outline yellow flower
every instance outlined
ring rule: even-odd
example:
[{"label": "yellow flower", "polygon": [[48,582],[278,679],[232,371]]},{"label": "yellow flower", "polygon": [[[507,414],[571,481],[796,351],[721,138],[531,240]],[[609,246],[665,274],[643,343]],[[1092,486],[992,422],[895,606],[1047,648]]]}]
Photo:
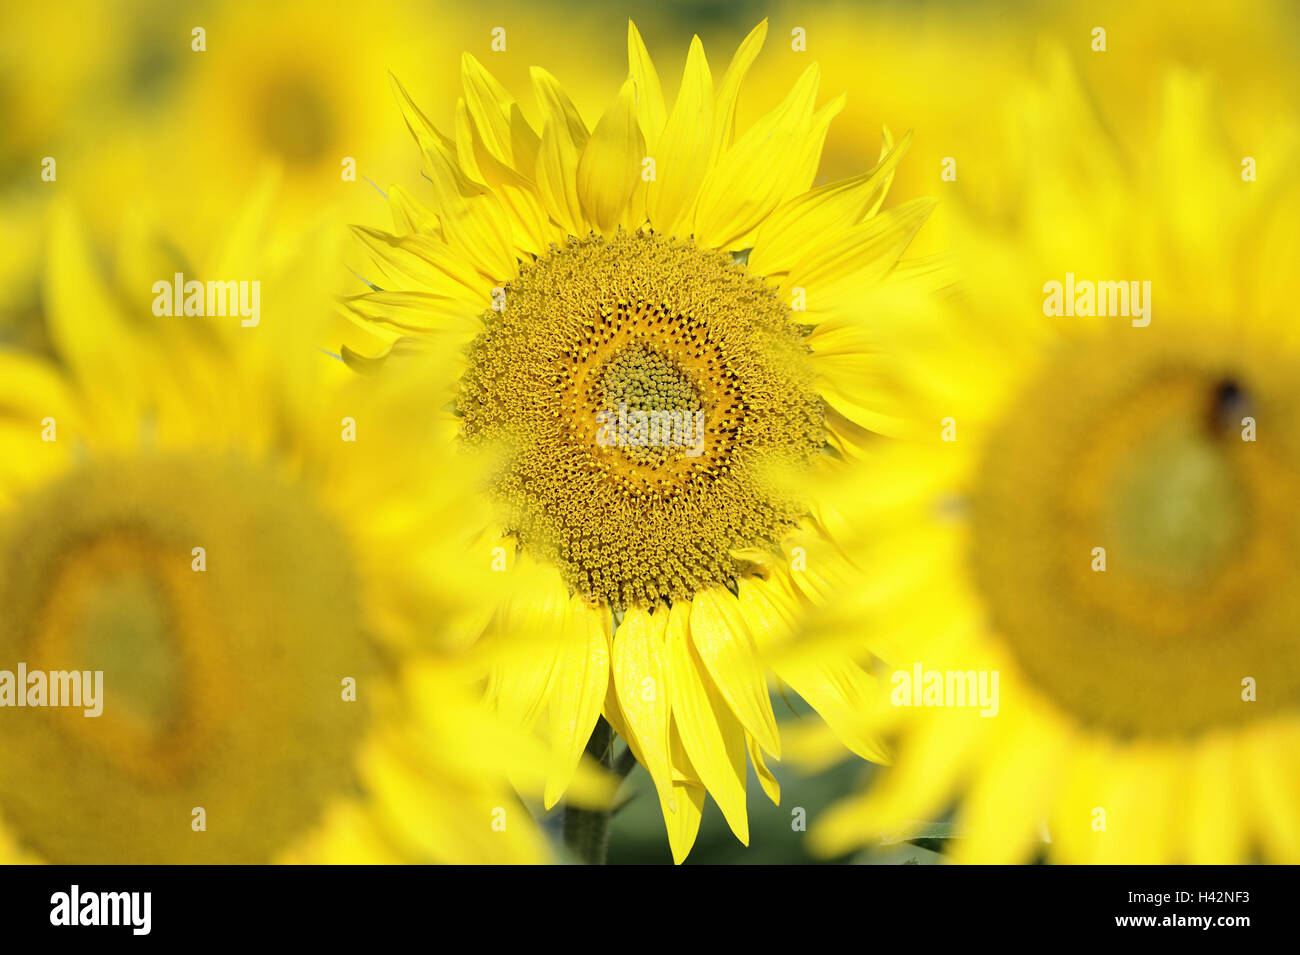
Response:
[{"label": "yellow flower", "polygon": [[[890,3],[873,5],[867,19],[858,0],[796,1],[778,6],[772,19],[783,26],[771,67],[754,78],[752,91],[760,102],[780,91],[812,55],[820,60],[827,84],[855,83],[868,63],[870,81],[859,84],[826,144],[821,171],[833,177],[846,174],[875,148],[874,134],[880,123],[905,123],[916,131],[906,163],[899,168],[893,189],[903,195],[936,194],[942,201],[919,239],[916,251],[949,250],[954,240],[948,216],[957,199],[989,218],[1006,208],[1018,183],[1002,172],[1007,146],[998,117],[1008,92],[1032,78],[1034,48],[1044,40],[1062,47],[1107,108],[1111,123],[1151,116],[1160,85],[1150,78],[1177,66],[1213,72],[1232,108],[1221,118],[1231,133],[1244,133],[1256,119],[1300,106],[1300,60],[1293,51],[1300,9],[1288,0],[1255,0],[1247,17],[1236,0],[1203,0],[1189,16],[1180,0],[1094,0],[1088,3]],[[806,53],[791,50],[793,28],[803,29]]]},{"label": "yellow flower", "polygon": [[[811,64],[782,102],[747,129],[736,130],[737,98],[766,35],[766,22],[754,29],[716,80],[698,37],[691,44],[677,100],[670,108],[638,31],[629,27],[630,75],[592,128],[549,72],[534,68],[535,119],[468,53],[452,138],[437,130],[398,86],[404,117],[420,148],[429,185],[423,202],[398,185],[389,192],[396,232],[359,229],[374,290],[348,299],[347,312],[390,342],[454,351],[462,361],[457,405],[463,443],[497,453],[489,485],[496,519],[482,528],[481,562],[503,572],[478,643],[494,665],[487,695],[519,723],[540,728],[554,749],[546,805],[559,800],[602,712],[649,773],[660,797],[674,858],[681,862],[695,839],[706,791],[715,798],[737,838],[747,843],[746,755],[773,801],[780,795],[765,759],[781,755],[765,660],[811,603],[833,598],[851,571],[816,518],[815,487],[893,419],[889,385],[873,374],[872,328],[877,297],[928,281],[934,263],[898,268],[899,259],[932,207],[927,199],[879,209],[906,144],[887,135],[878,165],[860,176],[812,189],[822,144],[844,96],[818,107],[819,68]],[[868,759],[881,756],[874,739],[845,729],[870,680],[849,653],[788,664],[775,672]]]},{"label": "yellow flower", "polygon": [[[0,350],[0,714],[0,852],[6,860],[72,863],[213,862],[543,861],[546,846],[506,779],[540,790],[547,753],[483,706],[445,625],[475,593],[475,577],[462,572],[453,591],[438,570],[461,561],[460,543],[441,534],[447,502],[419,494],[437,455],[420,451],[452,425],[444,414],[413,422],[398,411],[415,399],[437,403],[439,389],[413,378],[363,388],[341,363],[311,348],[304,328],[331,311],[322,293],[338,244],[319,238],[294,248],[263,248],[266,201],[257,201],[206,258],[186,261],[139,225],[128,225],[110,274],[102,274],[77,217],[61,206],[53,217],[45,288],[56,361]],[[15,681],[20,666],[28,673],[82,673],[81,686],[100,686],[83,708],[16,704],[43,700]],[[229,282],[249,309],[215,314],[209,285],[174,315],[176,272],[194,282]]]},{"label": "yellow flower", "polygon": [[274,164],[283,171],[282,201],[287,213],[303,219],[340,206],[354,217],[373,205],[374,191],[365,178],[386,177],[389,164],[402,154],[402,138],[390,135],[384,117],[389,101],[380,75],[389,67],[415,62],[416,53],[429,56],[428,42],[414,43],[414,36],[429,37],[424,11],[409,2],[372,9],[333,0],[321,3],[293,0],[269,6],[235,4],[215,6],[208,17],[197,17],[194,25],[205,29],[205,52],[190,52],[176,86],[173,131],[181,175],[201,174],[210,185],[202,201],[223,203],[266,164]]},{"label": "yellow flower", "polygon": [[[43,246],[43,210],[53,196],[72,197],[93,238],[107,241],[119,227],[122,208],[166,225],[168,237],[187,249],[204,249],[211,240],[206,227],[242,204],[271,167],[283,169],[277,225],[302,224],[353,199],[356,213],[370,205],[374,190],[361,178],[386,156],[378,130],[364,122],[376,109],[347,63],[368,74],[388,63],[382,47],[347,19],[356,9],[342,4],[215,5],[205,11],[131,0],[111,9],[86,0],[61,0],[39,13],[22,11],[0,39],[0,99],[13,119],[12,135],[0,137],[0,226],[5,237],[0,262],[0,339],[42,346],[41,303],[34,293]],[[314,162],[292,162],[278,146],[313,120],[329,131]],[[357,181],[345,181],[341,174],[344,154],[358,159]],[[202,50],[194,49],[191,30],[205,30]],[[386,105],[386,90],[377,82],[376,96]],[[313,42],[302,42],[309,24]],[[371,143],[363,154],[354,144]]]},{"label": "yellow flower", "polygon": [[1050,61],[1050,82],[1023,95],[1005,163],[1022,196],[997,227],[976,219],[963,226],[966,308],[914,326],[887,344],[914,385],[917,431],[875,454],[873,501],[858,502],[851,522],[870,542],[862,549],[865,574],[891,583],[855,603],[856,633],[873,632],[895,670],[891,696],[863,713],[864,724],[897,738],[897,761],[864,796],[836,808],[812,833],[821,849],[834,852],[939,816],[956,803],[954,859],[979,862],[1020,861],[1038,854],[1065,863],[1297,861],[1300,857],[1300,661],[1294,634],[1300,613],[1300,514],[1293,497],[1300,470],[1300,343],[1292,316],[1298,194],[1291,177],[1297,141],[1292,118],[1275,115],[1251,129],[1250,146],[1234,153],[1220,136],[1208,82],[1176,71],[1164,79],[1161,118],[1149,135],[1131,123],[1106,128],[1062,55]]},{"label": "yellow flower", "polygon": [[7,119],[0,140],[0,188],[7,189],[15,184],[40,183],[41,160],[61,141],[66,117],[82,108],[87,84],[101,79],[105,73],[126,72],[122,53],[128,46],[124,17],[95,3],[69,0],[40,9],[16,7],[6,10],[5,27],[0,33],[0,100]]}]

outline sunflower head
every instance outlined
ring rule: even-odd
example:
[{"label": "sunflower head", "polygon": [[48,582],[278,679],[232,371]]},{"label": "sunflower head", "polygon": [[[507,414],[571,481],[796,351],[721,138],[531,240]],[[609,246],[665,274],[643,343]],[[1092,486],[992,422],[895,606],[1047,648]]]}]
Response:
[{"label": "sunflower head", "polygon": [[[1300,522],[1292,497],[1300,471],[1300,444],[1291,425],[1300,411],[1300,342],[1291,327],[1291,290],[1278,265],[1300,252],[1292,227],[1298,192],[1284,176],[1254,177],[1209,125],[1217,110],[1207,82],[1179,71],[1164,76],[1161,117],[1150,129],[1132,123],[1113,136],[1062,53],[1048,53],[1046,77],[1016,100],[1007,166],[1025,176],[1014,206],[996,220],[962,216],[963,251],[970,260],[964,298],[933,321],[892,336],[888,345],[915,385],[917,419],[905,442],[878,449],[876,473],[887,508],[867,503],[856,508],[866,571],[902,584],[862,599],[858,610],[890,639],[900,671],[999,674],[1001,699],[995,719],[949,700],[879,707],[869,722],[897,732],[899,762],[864,799],[839,808],[815,838],[835,849],[956,807],[961,860],[1012,860],[1037,853],[1068,862],[1242,861],[1253,853],[1295,859],[1294,743],[1300,730],[1300,682],[1294,638]],[[1285,169],[1300,139],[1276,120],[1255,130],[1254,162]]]},{"label": "sunflower head", "polygon": [[767,473],[776,461],[804,469],[821,447],[823,410],[813,388],[807,350],[787,304],[724,253],[709,253],[648,233],[620,233],[609,241],[595,235],[557,248],[506,286],[503,309],[485,316],[485,329],[472,343],[458,403],[468,440],[509,440],[514,452],[495,484],[509,525],[533,556],[557,564],[570,588],[621,611],[635,605],[648,608],[690,598],[704,588],[730,585],[746,571],[735,550],[775,547],[802,512],[800,504],[777,490]]},{"label": "sunflower head", "polygon": [[[332,243],[322,236],[302,248],[268,250],[255,242],[261,205],[237,222],[247,245],[219,243],[220,256],[188,261],[195,281],[251,279],[266,284],[262,320],[255,328],[223,315],[158,317],[147,305],[161,243],[149,233],[119,250],[115,282],[104,274],[74,212],[56,209],[47,266],[57,363],[0,350],[0,702],[0,745],[9,756],[0,775],[0,843],[13,858],[62,863],[253,863],[277,861],[535,861],[545,857],[544,844],[506,777],[532,790],[545,768],[545,754],[482,707],[468,689],[480,675],[458,652],[460,614],[471,615],[475,575],[462,572],[451,589],[440,572],[463,562],[464,540],[448,534],[449,516],[421,493],[433,435],[452,427],[446,413],[413,421],[395,413],[413,400],[449,400],[426,365],[380,383],[361,381],[310,343],[327,322]],[[74,685],[86,705],[67,706]]]},{"label": "sunflower head", "polygon": [[[358,271],[372,287],[344,303],[349,315],[395,348],[455,352],[464,364],[455,383],[460,446],[494,451],[483,494],[496,508],[483,540],[505,574],[479,641],[495,662],[488,695],[523,724],[544,728],[554,753],[546,801],[559,799],[600,715],[610,722],[654,780],[678,862],[694,840],[704,793],[713,793],[739,838],[749,838],[744,794],[747,756],[774,800],[779,792],[762,754],[780,755],[768,689],[765,648],[788,637],[802,607],[844,583],[851,570],[813,515],[815,486],[892,414],[875,385],[870,327],[874,305],[933,283],[934,268],[899,269],[899,259],[933,205],[924,199],[880,211],[905,144],[888,134],[870,171],[838,183],[814,184],[822,145],[843,96],[818,105],[819,68],[810,65],[784,98],[749,127],[737,129],[737,103],[767,31],[763,22],[745,38],[725,71],[715,77],[698,37],[691,44],[676,101],[669,105],[639,32],[628,27],[629,74],[595,124],[588,123],[550,72],[531,70],[535,109],[522,105],[471,55],[462,60],[463,97],[456,103],[454,136],[438,130],[397,84],[402,113],[419,146],[429,187],[422,200],[398,186],[389,190],[396,231],[356,230],[369,259]],[[879,756],[874,742],[849,730],[845,715],[868,681],[853,659],[840,656],[810,668],[795,663],[779,674],[839,726],[857,753]],[[348,354],[358,368],[374,362]]]}]

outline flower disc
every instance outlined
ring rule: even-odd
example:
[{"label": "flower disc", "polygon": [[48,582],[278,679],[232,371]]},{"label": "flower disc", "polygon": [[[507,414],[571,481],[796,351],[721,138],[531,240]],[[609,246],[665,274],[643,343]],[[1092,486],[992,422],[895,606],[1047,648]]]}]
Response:
[{"label": "flower disc", "polygon": [[509,444],[508,462],[495,482],[508,527],[535,556],[556,562],[573,590],[618,609],[689,597],[706,586],[733,583],[747,568],[732,552],[751,547],[772,548],[804,510],[794,496],[781,488],[777,473],[806,467],[823,442],[823,408],[814,391],[802,333],[775,292],[726,255],[644,233],[622,233],[611,239],[573,239],[527,267],[505,290],[504,307],[484,316],[485,329],[472,345],[459,401],[467,440]]},{"label": "flower disc", "polygon": [[[999,423],[985,451],[974,497],[973,569],[994,622],[1038,685],[1085,722],[1126,734],[1177,735],[1242,721],[1300,703],[1300,658],[1293,630],[1300,613],[1300,513],[1293,498],[1300,470],[1300,448],[1291,425],[1300,413],[1294,370],[1278,369],[1265,350],[1242,346],[1226,337],[1188,335],[1173,338],[1135,335],[1073,346],[1048,365]],[[1255,702],[1244,700],[1251,683],[1259,688]]]},{"label": "flower disc", "polygon": [[[0,710],[0,742],[7,768],[0,776],[0,813],[18,840],[52,863],[247,863],[268,861],[317,823],[326,802],[352,788],[356,752],[367,726],[377,657],[360,624],[352,559],[340,533],[310,499],[272,470],[240,460],[178,456],[93,462],[19,501],[0,537],[0,667],[13,671],[21,660],[30,671],[102,671],[102,715],[88,718],[82,708],[26,707]],[[358,683],[357,703],[344,701],[341,683],[350,676]]]}]

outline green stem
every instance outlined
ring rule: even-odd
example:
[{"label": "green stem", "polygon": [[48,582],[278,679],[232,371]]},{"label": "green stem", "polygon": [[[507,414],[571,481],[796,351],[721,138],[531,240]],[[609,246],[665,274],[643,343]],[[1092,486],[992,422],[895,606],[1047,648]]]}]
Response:
[{"label": "green stem", "polygon": [[625,779],[637,765],[636,757],[630,747],[626,747],[620,755],[613,765],[613,771],[616,777],[620,779]]},{"label": "green stem", "polygon": [[[587,809],[566,805],[564,812],[563,825],[564,843],[574,856],[584,864],[605,865],[608,850],[609,828],[612,813],[605,809]],[[600,716],[586,747],[586,753],[606,766],[610,767],[613,745],[613,732],[611,726],[604,718]]]}]

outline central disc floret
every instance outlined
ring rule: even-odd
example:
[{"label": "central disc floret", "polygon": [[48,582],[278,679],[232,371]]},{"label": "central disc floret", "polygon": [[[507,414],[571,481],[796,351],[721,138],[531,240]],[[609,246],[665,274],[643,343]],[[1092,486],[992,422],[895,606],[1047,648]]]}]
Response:
[{"label": "central disc floret", "polygon": [[556,563],[573,590],[617,608],[688,598],[704,586],[729,584],[750,570],[732,552],[753,547],[771,549],[804,511],[794,496],[777,489],[776,475],[804,469],[822,445],[823,409],[812,387],[803,337],[775,292],[725,255],[643,233],[621,233],[613,239],[576,239],[544,256],[506,288],[505,307],[484,316],[485,329],[472,346],[459,402],[466,437],[472,444],[507,444],[506,462],[494,480],[506,526],[533,556]]},{"label": "central disc floret", "polygon": [[688,448],[699,454],[703,446],[703,416],[701,401],[692,375],[677,366],[671,358],[634,343],[609,360],[604,373],[604,407],[595,414],[603,429],[596,438],[602,447],[615,446],[623,448],[629,459],[653,467],[663,467],[677,449]]}]

